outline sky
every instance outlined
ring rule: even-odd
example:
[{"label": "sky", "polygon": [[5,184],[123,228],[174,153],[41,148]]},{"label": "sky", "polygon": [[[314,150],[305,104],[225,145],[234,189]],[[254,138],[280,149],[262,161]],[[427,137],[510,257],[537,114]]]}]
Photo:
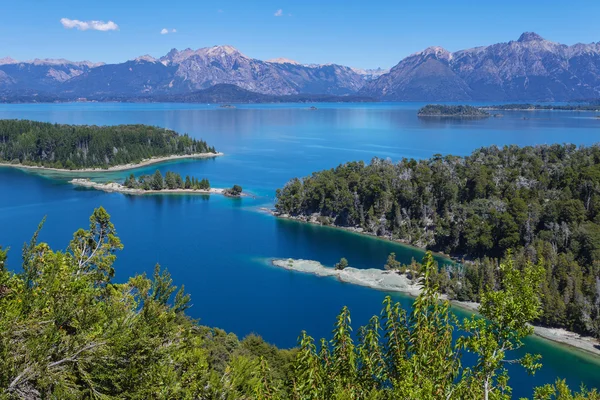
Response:
[{"label": "sky", "polygon": [[85,60],[112,63],[122,62],[147,54],[158,58],[172,49],[198,48],[226,44],[234,46],[247,56],[260,59],[287,58],[303,63],[334,63],[362,68],[391,67],[407,56],[430,46],[441,46],[451,51],[517,39],[523,31],[534,31],[549,40],[566,44],[600,42],[600,0],[505,0],[501,2],[457,0],[408,1],[328,0],[169,0],[0,0],[0,58],[7,56],[20,60],[39,58],[63,58],[75,61]]}]

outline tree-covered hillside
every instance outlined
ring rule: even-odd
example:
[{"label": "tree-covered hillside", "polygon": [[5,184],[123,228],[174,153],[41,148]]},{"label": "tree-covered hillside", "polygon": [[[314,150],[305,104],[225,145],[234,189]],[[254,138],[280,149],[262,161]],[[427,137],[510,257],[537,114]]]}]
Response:
[{"label": "tree-covered hillside", "polygon": [[[527,322],[539,314],[540,300],[536,289],[542,278],[540,266],[529,263],[516,267],[509,261],[499,267],[503,273],[500,291],[483,293],[480,311],[483,317],[474,316],[454,324],[448,301],[440,301],[432,276],[434,263],[430,253],[424,258],[419,277],[423,290],[409,313],[387,296],[381,313],[353,334],[349,310],[344,307],[337,318],[331,340],[322,339],[318,348],[306,332],[301,332],[297,349],[279,350],[253,334],[242,340],[219,329],[200,326],[184,314],[190,305],[190,296],[175,287],[169,274],[157,266],[152,276],[138,275],[121,284],[113,281],[115,253],[123,247],[105,209],[99,208],[91,215],[89,230],[78,229],[66,251],[54,251],[46,244],[37,242],[38,231],[24,248],[22,270],[16,273],[7,270],[7,251],[0,248],[0,399],[216,399],[223,400],[426,399],[510,399],[511,393],[506,365],[519,364],[532,373],[541,367],[538,356],[529,354],[513,360],[513,351],[523,346],[522,339],[533,331]],[[535,390],[535,400],[600,400],[597,392],[584,390],[575,397],[561,380]],[[468,352],[476,362],[469,367],[461,361]]]},{"label": "tree-covered hillside", "polygon": [[[277,192],[276,210],[280,213],[333,225],[358,228],[370,233],[423,247],[473,259],[485,257],[500,259],[510,248],[532,260],[545,259],[548,297],[544,306],[555,315],[542,319],[547,324],[600,335],[600,185],[600,145],[578,148],[572,144],[520,148],[516,146],[482,148],[465,157],[436,155],[426,160],[404,159],[396,163],[375,158],[369,166],[361,162],[351,162],[330,170],[321,171],[303,179],[293,179]],[[477,285],[468,297],[476,301],[479,289]],[[472,273],[481,278],[483,267]]]},{"label": "tree-covered hillside", "polygon": [[214,152],[214,148],[207,145],[205,141],[193,139],[187,135],[180,135],[173,131],[157,127],[142,125],[92,126],[82,125],[64,125],[22,120],[0,120],[0,162],[68,169],[103,168],[131,163],[137,163],[147,158]]}]

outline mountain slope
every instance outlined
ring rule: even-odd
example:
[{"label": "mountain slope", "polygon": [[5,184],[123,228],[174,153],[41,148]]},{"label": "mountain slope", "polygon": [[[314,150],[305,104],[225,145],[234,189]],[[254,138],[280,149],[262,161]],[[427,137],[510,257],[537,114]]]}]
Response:
[{"label": "mountain slope", "polygon": [[208,88],[217,84],[233,84],[244,89],[263,94],[284,95],[302,93],[324,93],[340,95],[356,92],[363,86],[363,78],[350,68],[332,64],[328,65],[306,66],[287,60],[276,59],[270,62],[249,58],[231,46],[215,46],[196,50],[187,49],[180,52],[174,49],[159,60],[165,65],[177,67],[176,76],[195,90]]},{"label": "mountain slope", "polygon": [[190,93],[221,84],[230,84],[254,92],[269,95],[319,94],[342,95],[356,93],[365,83],[363,75],[348,67],[333,64],[323,65],[302,65],[291,60],[277,59],[269,62],[247,57],[232,46],[215,46],[196,50],[188,49],[181,51],[174,49],[159,59],[146,55],[123,63],[102,65],[83,62],[77,63],[64,60],[37,60],[25,62],[18,62],[8,57],[0,60],[0,95],[5,97],[43,96],[71,99],[81,97],[100,100],[115,97],[119,98]]},{"label": "mountain slope", "polygon": [[361,91],[362,94],[389,100],[440,101],[486,100],[503,101],[541,100],[560,101],[582,98],[600,97],[600,43],[580,44],[569,46],[549,41],[534,33],[526,32],[516,41],[458,51],[451,53],[439,47],[432,47],[408,57],[403,60],[386,74],[373,81],[367,83]]},{"label": "mountain slope", "polygon": [[59,90],[61,84],[90,70],[100,65],[87,62],[73,62],[61,59],[55,60],[49,59],[41,60],[37,59],[29,61],[17,61],[7,57],[0,60],[0,93],[11,92],[19,92],[19,94],[24,94],[28,92],[55,92]]}]

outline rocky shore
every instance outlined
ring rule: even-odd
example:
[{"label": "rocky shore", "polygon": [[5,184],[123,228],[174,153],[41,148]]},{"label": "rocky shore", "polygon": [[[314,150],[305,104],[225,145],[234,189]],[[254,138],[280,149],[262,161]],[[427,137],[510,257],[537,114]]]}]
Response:
[{"label": "rocky shore", "polygon": [[[414,282],[404,274],[378,269],[359,269],[348,267],[342,270],[327,267],[316,261],[296,259],[273,259],[272,264],[277,267],[292,271],[311,274],[322,277],[334,277],[343,282],[354,284],[384,291],[392,291],[407,294],[413,297],[418,296],[421,290],[417,282]],[[600,356],[600,342],[593,338],[584,336],[558,328],[550,328],[534,326],[535,334],[539,337],[584,351],[595,355]],[[480,304],[472,302],[463,302],[450,300],[452,305],[466,310],[470,312],[476,312]],[[444,295],[439,295],[443,300],[448,298]]]},{"label": "rocky shore", "polygon": [[[173,189],[151,190],[146,190],[134,188],[129,188],[121,184],[115,182],[107,183],[101,183],[92,181],[89,179],[74,179],[68,182],[77,186],[100,190],[107,192],[116,192],[134,195],[159,194],[218,194],[227,196],[226,189],[220,188],[211,188],[206,190],[200,189]],[[238,197],[243,197],[247,195],[243,193]]]}]

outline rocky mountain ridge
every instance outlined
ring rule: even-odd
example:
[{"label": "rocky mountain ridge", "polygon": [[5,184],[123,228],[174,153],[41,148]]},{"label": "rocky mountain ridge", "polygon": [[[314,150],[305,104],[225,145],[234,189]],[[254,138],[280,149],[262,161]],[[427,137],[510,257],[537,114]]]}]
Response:
[{"label": "rocky mountain ridge", "polygon": [[265,61],[249,57],[230,45],[215,46],[196,49],[172,50],[160,58],[144,55],[123,63],[113,64],[74,62],[62,59],[36,59],[28,61],[17,61],[9,57],[0,59],[0,99],[70,99],[145,98],[153,96],[175,96],[192,93],[218,85],[232,85],[257,94],[273,96],[289,96],[301,94],[354,95],[388,101],[561,101],[600,98],[600,43],[565,45],[550,41],[533,32],[526,32],[517,40],[452,52],[438,46],[433,46],[406,57],[390,70],[378,69],[364,70],[333,64],[302,64],[289,59],[278,58]]},{"label": "rocky mountain ridge", "polygon": [[361,90],[362,94],[386,100],[407,101],[561,101],[600,97],[600,43],[565,45],[549,41],[532,32],[525,32],[515,41],[450,52],[441,47],[431,47],[405,58],[388,73],[366,84]]}]

